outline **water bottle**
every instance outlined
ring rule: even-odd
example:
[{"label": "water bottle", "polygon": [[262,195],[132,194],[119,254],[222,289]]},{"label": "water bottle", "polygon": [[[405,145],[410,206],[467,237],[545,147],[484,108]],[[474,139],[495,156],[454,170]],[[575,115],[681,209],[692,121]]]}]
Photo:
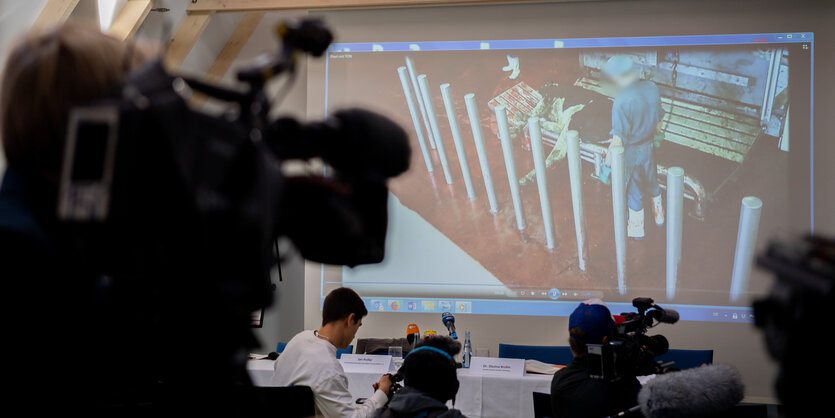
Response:
[{"label": "water bottle", "polygon": [[469,368],[470,366],[472,355],[472,347],[470,337],[470,331],[465,331],[465,339],[463,347],[462,358],[462,362],[463,368]]}]

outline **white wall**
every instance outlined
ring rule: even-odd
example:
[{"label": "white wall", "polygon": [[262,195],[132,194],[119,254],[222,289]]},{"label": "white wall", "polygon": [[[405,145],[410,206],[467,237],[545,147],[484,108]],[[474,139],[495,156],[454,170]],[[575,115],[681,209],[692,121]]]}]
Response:
[{"label": "white wall", "polygon": [[[708,1],[623,1],[604,3],[549,4],[348,11],[321,13],[336,31],[340,41],[351,42],[465,39],[496,39],[601,36],[814,31],[817,39],[816,60],[816,149],[816,207],[818,233],[835,234],[835,219],[828,215],[835,212],[835,164],[829,163],[835,154],[832,114],[833,78],[828,76],[833,66],[832,48],[834,9],[830,4],[808,1],[785,3],[774,1],[746,1],[730,2]],[[683,322],[673,326],[663,326],[654,330],[667,336],[676,348],[695,349],[715,349],[715,362],[732,364],[742,371],[750,401],[773,401],[772,383],[777,369],[767,357],[761,334],[750,325],[694,322]],[[462,315],[457,318],[458,330],[471,329],[475,348],[489,348],[494,356],[501,342],[540,345],[567,345],[567,318],[516,316]],[[415,322],[422,328],[442,329],[438,314],[371,313],[358,333],[358,337],[403,336],[407,323]],[[319,264],[308,264],[305,289],[305,327],[316,328],[319,322]],[[308,97],[323,97],[322,63],[310,61]],[[803,178],[796,173],[808,172],[808,158],[801,156],[792,166],[792,183],[803,185]],[[804,215],[791,220],[796,233],[808,228]],[[321,115],[323,109],[309,99],[309,115]]]}]

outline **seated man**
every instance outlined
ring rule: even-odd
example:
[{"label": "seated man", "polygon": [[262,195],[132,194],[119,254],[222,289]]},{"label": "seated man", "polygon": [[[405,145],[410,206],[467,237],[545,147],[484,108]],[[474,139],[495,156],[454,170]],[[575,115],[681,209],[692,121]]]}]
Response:
[{"label": "seated man", "polygon": [[457,367],[453,358],[461,349],[461,344],[445,336],[430,336],[425,338],[406,357],[402,366],[399,371],[404,377],[404,387],[393,396],[388,406],[379,412],[378,417],[383,418],[454,418],[463,417],[462,413],[455,409],[447,409],[446,402],[454,399],[459,387],[459,382],[457,378]]},{"label": "seated man", "polygon": [[556,418],[578,418],[582,417],[597,418],[613,415],[637,405],[637,396],[641,385],[634,376],[621,378],[613,383],[589,377],[588,350],[587,344],[601,344],[611,337],[615,322],[608,308],[598,299],[593,299],[580,304],[569,317],[569,342],[574,358],[572,363],[555,374],[551,386],[552,409]]},{"label": "seated man", "polygon": [[371,417],[387,402],[392,383],[388,375],[382,377],[376,385],[376,392],[362,404],[355,404],[348,389],[348,381],[340,362],[336,358],[337,348],[348,348],[362,322],[362,318],[368,313],[360,296],[350,288],[339,288],[334,290],[325,298],[322,311],[323,319],[321,328],[314,331],[309,330],[303,331],[292,338],[276,362],[272,382],[278,386],[309,386],[313,391],[317,416],[332,417]]}]

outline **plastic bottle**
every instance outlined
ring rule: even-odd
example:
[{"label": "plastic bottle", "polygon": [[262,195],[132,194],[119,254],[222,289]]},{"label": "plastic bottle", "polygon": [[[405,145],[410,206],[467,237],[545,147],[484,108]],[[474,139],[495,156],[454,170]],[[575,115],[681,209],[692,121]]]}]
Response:
[{"label": "plastic bottle", "polygon": [[470,331],[465,331],[465,339],[462,352],[462,364],[463,368],[469,368],[472,356],[472,348],[470,336]]}]

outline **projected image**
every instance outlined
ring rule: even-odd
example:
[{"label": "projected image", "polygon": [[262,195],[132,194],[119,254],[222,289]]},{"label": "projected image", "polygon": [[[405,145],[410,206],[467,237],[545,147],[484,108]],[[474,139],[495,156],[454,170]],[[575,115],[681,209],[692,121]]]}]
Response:
[{"label": "projected image", "polygon": [[[747,302],[747,293],[763,291],[768,282],[752,280],[752,255],[787,223],[789,191],[787,182],[789,142],[791,48],[761,45],[663,46],[625,48],[490,49],[489,43],[476,50],[438,51],[398,51],[352,52],[348,46],[329,55],[328,109],[358,104],[386,112],[411,132],[414,148],[412,170],[392,183],[391,263],[344,271],[342,280],[367,294],[449,298],[497,297],[542,300],[580,300],[595,296],[625,302],[636,296],[651,296],[664,303],[735,305]],[[399,254],[419,262],[398,262]]]}]

